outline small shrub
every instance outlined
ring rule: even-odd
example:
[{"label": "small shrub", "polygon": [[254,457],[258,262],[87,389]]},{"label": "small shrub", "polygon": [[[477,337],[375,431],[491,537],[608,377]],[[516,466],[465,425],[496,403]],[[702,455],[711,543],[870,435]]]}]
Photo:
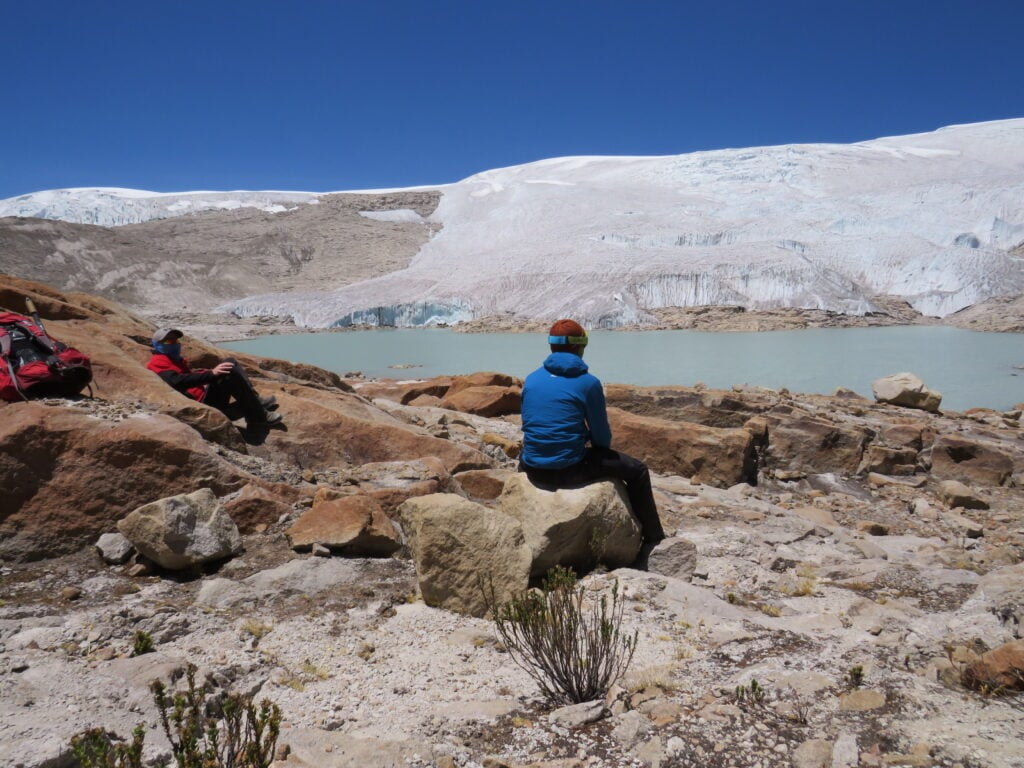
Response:
[{"label": "small shrub", "polygon": [[537,682],[545,698],[554,703],[577,703],[594,700],[606,694],[611,685],[623,675],[634,657],[638,634],[626,635],[620,630],[625,605],[615,581],[610,600],[603,594],[596,603],[585,604],[584,588],[578,584],[573,571],[557,566],[545,578],[542,589],[527,591],[501,605],[495,605],[493,585],[485,590],[500,639],[513,660]]},{"label": "small shrub", "polygon": [[125,743],[100,728],[89,729],[72,737],[70,745],[73,758],[80,768],[143,768],[142,752],[146,728],[140,724],[132,731],[132,742]]},{"label": "small shrub", "polygon": [[846,677],[846,681],[849,687],[854,689],[858,688],[863,684],[865,675],[862,665],[854,665],[848,671]]},{"label": "small shrub", "polygon": [[751,682],[747,686],[741,685],[737,686],[733,692],[733,697],[735,702],[740,705],[746,705],[759,706],[763,705],[766,695],[766,690],[760,685],[756,679],[751,679]]},{"label": "small shrub", "polygon": [[196,666],[190,664],[187,670],[187,690],[169,698],[165,685],[157,679],[151,686],[164,732],[170,743],[177,768],[270,768],[280,729],[281,713],[278,706],[265,699],[257,706],[250,698],[228,694],[218,706],[209,699],[205,686],[195,687]]},{"label": "small shrub", "polygon": [[[281,714],[278,706],[265,699],[257,706],[247,697],[230,694],[218,702],[208,696],[205,686],[195,687],[196,666],[189,664],[186,675],[188,690],[170,697],[163,682],[156,680],[150,685],[165,735],[170,742],[175,768],[270,768],[280,730]],[[146,729],[141,723],[134,729],[129,743],[99,728],[89,729],[71,738],[71,751],[80,768],[143,768],[142,754]],[[167,768],[166,760],[157,764],[158,768]]]},{"label": "small shrub", "polygon": [[133,636],[133,646],[131,656],[135,657],[150,653],[155,650],[153,638],[146,632],[138,629]]}]

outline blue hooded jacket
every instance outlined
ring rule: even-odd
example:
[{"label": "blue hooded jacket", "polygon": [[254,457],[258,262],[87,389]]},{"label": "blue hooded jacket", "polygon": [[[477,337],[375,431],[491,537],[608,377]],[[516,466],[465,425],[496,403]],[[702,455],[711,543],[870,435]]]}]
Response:
[{"label": "blue hooded jacket", "polygon": [[610,447],[612,437],[607,417],[605,400],[601,382],[588,372],[588,366],[578,355],[568,352],[554,352],[547,357],[542,366],[525,379],[522,396],[522,424],[524,436],[521,461],[529,467],[549,469],[561,469],[580,462],[584,457],[588,440],[595,447]]}]

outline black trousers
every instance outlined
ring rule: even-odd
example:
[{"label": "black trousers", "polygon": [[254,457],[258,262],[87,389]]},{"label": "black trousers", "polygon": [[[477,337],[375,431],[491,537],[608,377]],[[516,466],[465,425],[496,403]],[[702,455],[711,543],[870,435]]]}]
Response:
[{"label": "black trousers", "polygon": [[558,469],[546,469],[530,467],[520,461],[519,469],[526,473],[531,483],[543,487],[562,488],[586,485],[603,479],[616,479],[624,483],[633,513],[640,524],[645,543],[654,543],[665,538],[653,495],[649,471],[644,463],[630,456],[611,449],[590,447],[581,463]]},{"label": "black trousers", "polygon": [[235,364],[229,375],[216,377],[208,386],[206,394],[202,402],[220,410],[232,420],[243,417],[248,421],[261,421],[266,416],[258,395],[247,376],[242,366],[233,358],[226,358],[224,362],[231,362]]}]

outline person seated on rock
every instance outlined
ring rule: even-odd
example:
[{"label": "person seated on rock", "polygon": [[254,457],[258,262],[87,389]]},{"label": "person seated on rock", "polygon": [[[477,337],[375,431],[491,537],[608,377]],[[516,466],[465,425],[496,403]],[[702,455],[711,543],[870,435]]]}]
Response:
[{"label": "person seated on rock", "polygon": [[523,443],[519,467],[535,485],[559,488],[586,484],[605,479],[620,479],[625,485],[633,513],[642,527],[643,543],[637,563],[642,567],[655,545],[665,537],[653,496],[649,471],[643,462],[611,448],[612,438],[601,381],[591,374],[582,358],[588,339],[585,329],[574,320],[560,319],[551,327],[548,339],[551,353],[539,368],[526,378],[522,392],[522,417]]},{"label": "person seated on rock", "polygon": [[240,364],[233,358],[227,358],[212,369],[192,369],[181,353],[182,331],[171,328],[159,328],[152,337],[153,354],[145,367],[157,374],[170,386],[190,398],[214,407],[223,412],[229,419],[234,420],[244,417],[249,428],[279,424],[283,420],[280,414],[272,412],[277,406],[275,396],[261,398],[255,390]]}]

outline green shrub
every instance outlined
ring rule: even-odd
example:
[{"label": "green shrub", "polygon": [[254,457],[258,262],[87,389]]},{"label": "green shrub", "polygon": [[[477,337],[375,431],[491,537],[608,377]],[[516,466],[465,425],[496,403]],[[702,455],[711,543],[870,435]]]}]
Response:
[{"label": "green shrub", "polygon": [[133,657],[140,656],[154,651],[154,643],[151,635],[144,631],[138,629],[133,636],[133,647],[131,655]]},{"label": "green shrub", "polygon": [[545,578],[542,590],[529,590],[501,605],[495,605],[493,587],[488,598],[498,634],[514,662],[528,673],[538,683],[545,698],[555,703],[579,703],[603,697],[614,682],[623,675],[633,659],[638,635],[622,634],[621,627],[624,605],[615,581],[610,600],[604,594],[594,603],[586,604],[584,588],[578,584],[573,571],[556,566]]},{"label": "green shrub", "polygon": [[[195,687],[196,666],[190,664],[186,670],[187,690],[170,696],[164,683],[156,679],[151,686],[163,730],[171,745],[175,768],[270,768],[280,730],[281,713],[278,706],[265,698],[257,707],[250,698],[228,693],[220,702],[209,696],[205,686]],[[143,768],[142,756],[145,728],[141,724],[134,729],[131,744],[115,743],[122,740],[98,728],[85,731],[71,738],[71,751],[81,768]],[[167,768],[167,761],[157,763],[158,768]]]}]

